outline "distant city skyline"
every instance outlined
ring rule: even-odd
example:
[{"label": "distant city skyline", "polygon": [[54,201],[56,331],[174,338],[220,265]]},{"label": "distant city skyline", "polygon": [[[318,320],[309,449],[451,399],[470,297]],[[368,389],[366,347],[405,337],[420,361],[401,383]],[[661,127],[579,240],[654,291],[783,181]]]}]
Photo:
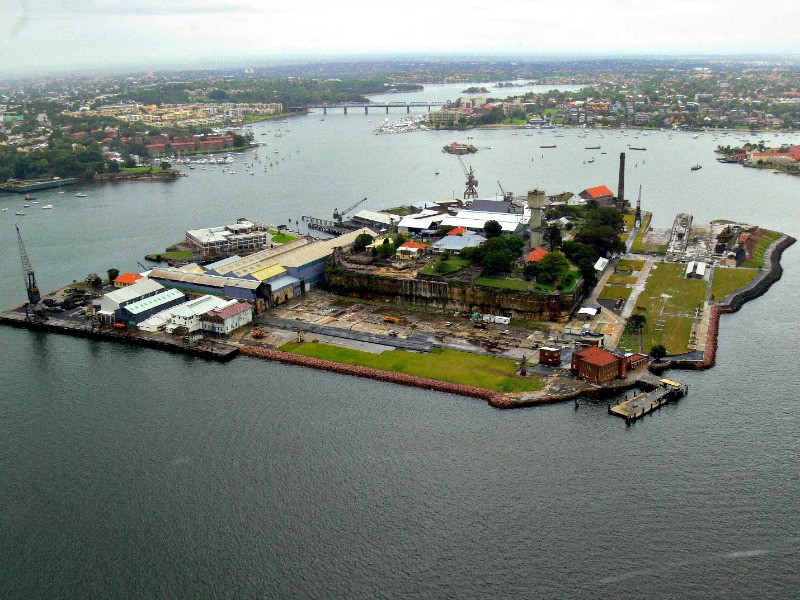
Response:
[{"label": "distant city skyline", "polygon": [[128,4],[98,0],[6,0],[0,8],[0,76],[102,71],[259,64],[289,59],[324,59],[337,57],[406,54],[450,54],[464,56],[483,54],[596,56],[649,55],[799,54],[796,23],[800,22],[800,3],[790,3],[771,10],[758,9],[744,0],[574,0],[564,7],[539,0],[496,0],[489,2],[442,0],[438,2],[406,0],[400,3],[366,3],[349,0],[330,2],[311,0],[292,6],[268,0],[142,0]]}]

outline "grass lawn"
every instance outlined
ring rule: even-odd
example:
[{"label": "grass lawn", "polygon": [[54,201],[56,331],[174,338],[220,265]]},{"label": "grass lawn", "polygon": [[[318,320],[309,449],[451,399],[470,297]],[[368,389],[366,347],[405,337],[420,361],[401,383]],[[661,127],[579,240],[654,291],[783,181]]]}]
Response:
[{"label": "grass lawn", "polygon": [[272,235],[272,243],[282,244],[294,241],[300,238],[289,234],[287,234],[277,230],[271,230],[267,231]]},{"label": "grass lawn", "polygon": [[622,259],[616,264],[615,272],[620,273],[630,273],[640,271],[644,268],[645,260]]},{"label": "grass lawn", "polygon": [[450,275],[470,265],[471,261],[463,258],[451,256],[448,260],[442,262],[441,257],[437,257],[435,261],[425,266],[421,271],[422,273],[432,275],[438,274],[441,275]]},{"label": "grass lawn", "polygon": [[629,237],[630,233],[634,226],[635,222],[635,214],[631,214],[625,213],[623,216],[624,223],[626,227],[626,232],[620,234],[620,238],[623,243],[625,243]]},{"label": "grass lawn", "polygon": [[430,353],[417,353],[400,350],[389,351],[379,354],[365,352],[319,343],[304,343],[290,342],[280,347],[280,350],[346,364],[357,365],[445,381],[475,386],[503,392],[533,391],[542,389],[544,382],[536,376],[522,377],[514,375],[517,365],[515,361],[501,358],[467,353],[444,349],[437,349]]},{"label": "grass lawn", "polygon": [[475,285],[522,291],[528,291],[531,285],[529,281],[514,279],[509,279],[484,276],[476,279],[473,283]]},{"label": "grass lawn", "polygon": [[158,166],[151,167],[147,166],[139,166],[137,167],[122,167],[119,171],[126,173],[145,173],[151,171],[154,173],[158,173],[163,170]]},{"label": "grass lawn", "polygon": [[613,275],[609,277],[608,283],[613,284],[618,284],[622,285],[629,284],[633,285],[638,281],[638,277],[634,276]]},{"label": "grass lawn", "polygon": [[166,252],[160,253],[161,256],[166,259],[178,260],[191,259],[193,255],[191,251],[170,251]]},{"label": "grass lawn", "polygon": [[[653,344],[662,343],[671,355],[687,352],[690,333],[694,322],[692,316],[696,308],[703,306],[707,285],[707,281],[684,278],[685,266],[678,264],[656,264],[651,270],[644,290],[638,297],[634,314],[641,308],[647,321],[643,329],[643,350],[648,353]],[[619,347],[631,351],[638,351],[638,340],[635,335],[626,333],[621,340]],[[659,316],[664,312],[663,323],[659,327]]]},{"label": "grass lawn", "polygon": [[632,293],[632,288],[617,285],[607,284],[601,291],[597,299],[614,299],[621,298],[628,299]]},{"label": "grass lawn", "polygon": [[714,271],[711,296],[712,301],[720,301],[730,293],[748,284],[758,273],[759,269],[733,268],[718,267]]},{"label": "grass lawn", "polygon": [[631,249],[632,253],[641,253],[646,251],[643,241],[644,239],[645,233],[648,229],[652,215],[650,212],[645,212],[642,219],[642,224],[633,242]]},{"label": "grass lawn", "polygon": [[759,241],[754,249],[752,260],[742,264],[743,267],[762,269],[764,265],[764,256],[766,251],[773,242],[781,237],[781,234],[776,232],[769,232]]}]

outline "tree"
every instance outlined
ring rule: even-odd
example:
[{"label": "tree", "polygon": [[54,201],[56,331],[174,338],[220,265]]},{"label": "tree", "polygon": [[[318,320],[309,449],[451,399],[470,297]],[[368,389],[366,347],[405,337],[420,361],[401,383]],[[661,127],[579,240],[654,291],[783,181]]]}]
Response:
[{"label": "tree", "polygon": [[531,263],[527,263],[523,269],[523,275],[525,279],[529,281],[537,277],[538,273],[538,263],[534,262],[529,262]]},{"label": "tree", "polygon": [[98,288],[102,286],[102,279],[98,274],[92,273],[86,276],[85,283],[94,288]]},{"label": "tree", "polygon": [[492,238],[499,237],[502,233],[502,228],[500,224],[495,220],[489,220],[484,224],[483,230],[487,238]]},{"label": "tree", "polygon": [[490,275],[510,271],[516,258],[514,254],[506,248],[496,250],[490,250],[485,253],[482,260],[483,272],[484,275]]},{"label": "tree", "polygon": [[640,313],[638,313],[631,315],[628,320],[628,325],[632,330],[637,331],[641,331],[646,323],[647,321],[646,316]]},{"label": "tree", "polygon": [[171,168],[171,164],[167,161],[162,161],[160,164],[160,168],[163,170],[168,170]]},{"label": "tree", "polygon": [[361,252],[375,240],[371,235],[366,233],[362,233],[357,236],[354,242],[353,247],[353,252]]},{"label": "tree", "polygon": [[111,173],[117,173],[120,171],[120,167],[119,163],[115,160],[109,160],[108,163],[108,171]]},{"label": "tree", "polygon": [[666,347],[661,344],[653,345],[650,351],[650,354],[654,359],[659,360],[663,359],[668,353]]},{"label": "tree", "polygon": [[120,274],[118,269],[114,268],[110,268],[107,272],[109,282],[112,283],[119,275]]},{"label": "tree", "polygon": [[556,282],[569,267],[569,262],[562,253],[555,251],[551,251],[540,260],[538,264],[538,269],[537,280],[546,284],[552,284]]},{"label": "tree", "polygon": [[544,234],[544,240],[548,243],[550,250],[555,250],[560,247],[562,242],[562,238],[560,229],[556,226],[549,226],[546,230]]}]

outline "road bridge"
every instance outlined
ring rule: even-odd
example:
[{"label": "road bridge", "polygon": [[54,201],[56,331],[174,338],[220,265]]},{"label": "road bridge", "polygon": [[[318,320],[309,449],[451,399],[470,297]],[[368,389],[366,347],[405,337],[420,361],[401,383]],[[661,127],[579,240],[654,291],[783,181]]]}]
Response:
[{"label": "road bridge", "polygon": [[405,108],[406,113],[410,113],[411,108],[426,108],[429,113],[432,108],[444,105],[444,102],[436,101],[438,102],[389,102],[379,103],[375,102],[363,103],[356,102],[335,104],[326,104],[322,103],[299,107],[289,107],[293,111],[301,111],[305,109],[323,109],[323,114],[327,114],[328,109],[338,110],[341,109],[344,114],[348,114],[348,109],[358,109],[363,108],[366,115],[370,109],[384,109],[387,115],[390,108]]}]

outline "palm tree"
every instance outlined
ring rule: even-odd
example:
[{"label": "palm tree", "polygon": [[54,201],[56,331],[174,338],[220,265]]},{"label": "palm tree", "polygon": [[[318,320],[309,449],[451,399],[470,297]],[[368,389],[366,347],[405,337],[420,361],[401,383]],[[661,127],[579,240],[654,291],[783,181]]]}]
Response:
[{"label": "palm tree", "polygon": [[639,352],[643,352],[642,333],[643,328],[647,321],[646,316],[638,311],[636,314],[631,315],[628,320],[628,324],[634,331],[638,331],[639,343]]}]

